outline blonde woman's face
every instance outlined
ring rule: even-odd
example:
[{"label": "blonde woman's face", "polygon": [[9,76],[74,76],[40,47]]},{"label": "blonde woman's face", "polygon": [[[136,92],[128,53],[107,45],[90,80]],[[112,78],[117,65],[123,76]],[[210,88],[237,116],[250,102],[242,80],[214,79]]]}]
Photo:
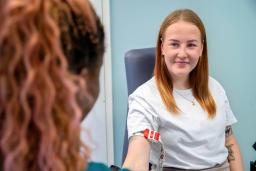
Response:
[{"label": "blonde woman's face", "polygon": [[203,45],[201,41],[201,34],[199,29],[194,24],[187,22],[183,21],[179,21],[167,27],[167,28],[162,41],[161,49],[164,56],[164,60],[170,74],[173,80],[183,78],[189,79],[189,74],[196,66],[198,62],[199,58],[202,54],[203,49]]}]

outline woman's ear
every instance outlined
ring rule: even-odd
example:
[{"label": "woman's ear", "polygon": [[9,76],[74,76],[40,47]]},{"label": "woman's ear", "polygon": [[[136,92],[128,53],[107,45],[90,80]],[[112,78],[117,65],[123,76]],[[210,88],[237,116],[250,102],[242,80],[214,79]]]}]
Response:
[{"label": "woman's ear", "polygon": [[95,68],[83,68],[80,73],[79,76],[82,77],[85,83],[83,88],[79,93],[81,94],[78,94],[80,107],[82,108],[84,114],[87,114],[91,109],[95,103],[99,93],[99,75],[98,71],[95,70]]},{"label": "woman's ear", "polygon": [[88,79],[89,73],[88,68],[83,68],[80,73],[79,75],[83,77],[81,78],[84,78],[85,81],[90,81]]}]

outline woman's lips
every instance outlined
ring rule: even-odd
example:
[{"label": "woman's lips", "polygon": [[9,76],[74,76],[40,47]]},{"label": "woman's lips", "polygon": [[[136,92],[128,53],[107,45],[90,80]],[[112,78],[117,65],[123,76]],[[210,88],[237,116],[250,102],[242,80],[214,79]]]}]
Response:
[{"label": "woman's lips", "polygon": [[183,64],[189,64],[189,62],[183,61],[178,61],[174,63]]},{"label": "woman's lips", "polygon": [[188,63],[189,65],[189,62],[183,61],[179,61],[174,63],[181,67],[183,67],[187,65]]}]

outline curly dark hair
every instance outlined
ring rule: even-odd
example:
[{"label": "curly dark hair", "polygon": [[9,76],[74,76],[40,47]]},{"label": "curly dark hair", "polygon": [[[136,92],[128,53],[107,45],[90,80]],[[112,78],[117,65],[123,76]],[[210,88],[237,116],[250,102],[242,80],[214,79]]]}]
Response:
[{"label": "curly dark hair", "polygon": [[85,169],[88,159],[88,148],[81,142],[80,135],[80,122],[82,113],[77,101],[76,95],[79,91],[82,85],[80,83],[82,79],[77,75],[84,67],[93,68],[96,62],[103,56],[104,48],[104,32],[100,21],[87,0],[1,0],[0,3],[0,170],[7,171],[76,171]]}]

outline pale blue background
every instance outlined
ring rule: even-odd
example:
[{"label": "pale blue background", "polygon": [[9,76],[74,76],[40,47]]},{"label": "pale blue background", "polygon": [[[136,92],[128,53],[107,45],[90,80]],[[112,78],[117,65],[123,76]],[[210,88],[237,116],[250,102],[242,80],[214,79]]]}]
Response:
[{"label": "pale blue background", "polygon": [[239,122],[234,125],[234,131],[240,145],[244,159],[245,170],[249,171],[249,161],[256,160],[256,152],[252,149],[252,145],[256,140],[256,53],[256,0],[154,0],[110,0],[111,19],[112,59],[113,98],[114,134],[115,164],[121,165],[123,140],[125,125],[127,105],[127,91],[124,61],[124,55],[126,51],[136,48],[154,47],[159,27],[164,18],[172,11],[179,8],[189,8],[195,11],[201,18],[205,24],[208,37],[210,68],[210,74],[221,82],[226,91],[230,101],[231,106]]}]

